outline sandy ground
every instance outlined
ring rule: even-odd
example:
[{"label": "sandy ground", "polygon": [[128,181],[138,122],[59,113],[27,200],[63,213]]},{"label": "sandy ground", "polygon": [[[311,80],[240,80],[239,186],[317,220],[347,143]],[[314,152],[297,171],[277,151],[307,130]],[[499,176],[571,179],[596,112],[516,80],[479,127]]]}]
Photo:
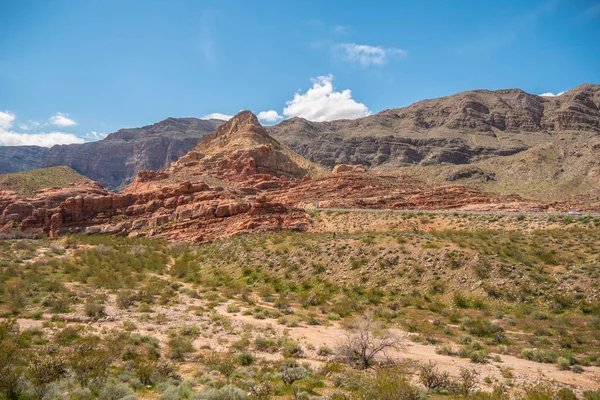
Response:
[{"label": "sandy ground", "polygon": [[[306,361],[317,367],[328,360],[324,357],[317,355],[317,348],[324,345],[334,350],[345,332],[336,322],[326,326],[301,325],[297,327],[287,327],[278,323],[273,319],[257,319],[253,316],[227,312],[227,303],[221,304],[214,309],[231,323],[232,329],[227,330],[212,321],[208,313],[195,314],[190,308],[206,306],[205,300],[190,297],[180,292],[179,304],[153,307],[153,317],[143,322],[139,320],[142,313],[130,310],[124,311],[116,307],[115,295],[109,295],[105,308],[107,316],[99,320],[93,321],[85,317],[80,304],[72,313],[58,315],[69,322],[82,324],[97,332],[107,329],[122,328],[125,321],[135,322],[137,333],[154,336],[165,345],[170,330],[178,330],[185,326],[198,326],[201,330],[200,336],[193,341],[196,349],[206,346],[218,351],[226,351],[232,342],[239,339],[245,328],[251,325],[255,334],[267,327],[279,335],[286,333],[292,338],[303,345]],[[501,362],[492,361],[486,364],[471,363],[468,359],[436,354],[434,345],[427,345],[410,341],[409,333],[401,330],[394,330],[395,334],[402,338],[402,348],[388,352],[388,356],[397,361],[406,360],[421,362],[435,361],[439,369],[447,371],[454,376],[458,376],[461,368],[474,368],[479,374],[481,388],[490,390],[494,385],[505,381],[501,369],[510,370],[513,376],[512,380],[515,385],[534,382],[540,379],[548,380],[577,389],[600,389],[600,367],[585,367],[582,374],[559,370],[555,364],[538,363],[507,355],[499,355]],[[41,328],[43,320],[17,319],[21,329]],[[277,360],[283,357],[280,353],[261,353],[256,353],[258,357],[269,360]],[[256,304],[264,308],[272,308],[269,304]],[[487,384],[482,381],[487,377],[491,378],[491,383]],[[46,314],[43,319],[50,320],[53,314]],[[192,290],[193,285],[183,284]],[[168,279],[165,275],[160,278]]]}]

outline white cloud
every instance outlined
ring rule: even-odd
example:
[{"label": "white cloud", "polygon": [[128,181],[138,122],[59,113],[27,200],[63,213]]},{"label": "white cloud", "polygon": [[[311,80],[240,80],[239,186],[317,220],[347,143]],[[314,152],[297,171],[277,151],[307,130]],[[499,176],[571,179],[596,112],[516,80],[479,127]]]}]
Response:
[{"label": "white cloud", "polygon": [[12,126],[13,122],[15,119],[15,114],[11,113],[12,112],[6,111],[4,112],[0,111],[0,130],[3,129],[10,129]]},{"label": "white cloud", "polygon": [[540,94],[539,96],[548,97],[554,97],[559,96],[565,93],[565,91],[561,92],[557,93],[559,94],[555,94],[551,92],[548,92]]},{"label": "white cloud", "polygon": [[[16,117],[15,114],[8,112],[0,112],[0,145],[10,146],[29,145],[35,145],[45,147],[51,147],[56,144],[84,143],[84,140],[70,133],[59,132],[37,133],[26,133],[16,132],[11,130]],[[29,123],[18,125],[22,130],[21,125],[28,127],[33,125],[31,120]],[[40,126],[37,122],[35,127]]]},{"label": "white cloud", "polygon": [[361,45],[354,43],[342,43],[334,46],[334,50],[338,53],[343,60],[353,63],[358,63],[361,67],[366,68],[372,65],[379,66],[385,65],[392,56],[403,57],[407,55],[406,50],[394,48],[384,48],[380,46]]},{"label": "white cloud", "polygon": [[286,106],[283,111],[284,115],[289,117],[294,116],[302,117],[312,121],[328,121],[338,119],[353,119],[370,115],[370,112],[364,104],[356,102],[352,97],[350,88],[339,92],[334,91],[332,83],[333,78],[332,74],[327,76],[322,76],[312,79],[313,87],[304,94],[297,92],[292,100],[286,102]]},{"label": "white cloud", "polygon": [[56,126],[64,127],[76,125],[76,122],[68,117],[68,114],[60,113],[60,112],[55,115],[49,118],[49,123]]},{"label": "white cloud", "polygon": [[84,143],[84,140],[74,135],[74,134],[59,132],[39,133],[35,134],[19,133],[0,129],[0,145],[10,146],[33,145],[45,147],[51,147],[56,144]]},{"label": "white cloud", "polygon": [[267,123],[274,123],[278,121],[283,119],[283,117],[279,115],[276,111],[272,110],[267,110],[269,111],[263,111],[258,114],[257,117],[260,121],[263,121]]},{"label": "white cloud", "polygon": [[106,133],[100,133],[95,131],[91,131],[87,133],[86,133],[84,137],[87,141],[96,141],[104,139],[107,135]]},{"label": "white cloud", "polygon": [[38,129],[41,125],[39,122],[30,120],[31,121],[24,122],[19,124],[18,126],[20,130],[26,130],[24,131],[30,130],[34,130]]},{"label": "white cloud", "polygon": [[201,118],[205,120],[210,119],[226,120],[224,121],[226,121],[232,118],[234,116],[221,113],[211,113],[206,115],[205,115]]}]

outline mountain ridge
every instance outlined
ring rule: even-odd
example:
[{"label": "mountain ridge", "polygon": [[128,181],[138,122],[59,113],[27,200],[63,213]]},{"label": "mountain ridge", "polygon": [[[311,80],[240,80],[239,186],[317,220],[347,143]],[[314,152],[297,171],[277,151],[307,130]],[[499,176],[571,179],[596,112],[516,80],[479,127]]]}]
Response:
[{"label": "mountain ridge", "polygon": [[[520,89],[502,89],[498,90],[476,89],[438,98],[423,100],[402,108],[391,108],[360,119],[313,122],[296,116],[264,129],[271,137],[308,160],[330,169],[339,164],[361,165],[372,168],[425,167],[451,165],[476,164],[490,159],[501,160],[554,142],[561,137],[581,136],[583,142],[600,134],[600,84],[583,84],[559,96],[545,97],[528,93]],[[102,183],[105,187],[120,190],[131,182],[139,171],[146,170],[158,171],[167,167],[194,148],[199,141],[217,128],[224,121],[171,117],[157,123],[139,128],[120,129],[100,141],[82,144],[55,146],[49,149],[30,147],[0,147],[0,172],[9,172],[58,165],[69,165],[78,172]]]}]

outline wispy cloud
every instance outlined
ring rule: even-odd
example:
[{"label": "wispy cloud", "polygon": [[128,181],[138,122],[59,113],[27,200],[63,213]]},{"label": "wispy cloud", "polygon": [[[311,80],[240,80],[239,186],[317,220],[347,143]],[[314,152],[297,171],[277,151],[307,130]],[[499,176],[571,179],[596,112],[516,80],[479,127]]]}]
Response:
[{"label": "wispy cloud", "polygon": [[207,10],[202,13],[200,20],[200,29],[201,29],[199,41],[200,49],[203,55],[205,60],[210,63],[216,63],[215,47],[215,43],[213,31],[214,27],[214,22],[219,12],[212,10]]},{"label": "wispy cloud", "polygon": [[333,27],[332,31],[334,35],[339,35],[337,36],[345,35],[349,34],[351,30],[352,29],[348,26],[342,25],[337,25]]},{"label": "wispy cloud", "polygon": [[60,113],[60,112],[55,115],[49,118],[49,124],[61,127],[73,126],[77,124],[73,119],[69,118],[68,119],[68,114],[62,113]]},{"label": "wispy cloud", "polygon": [[78,137],[71,133],[57,132],[26,133],[13,131],[12,129],[17,116],[13,112],[5,111],[0,113],[0,145],[8,146],[27,145],[35,145],[45,147],[51,147],[57,144],[84,143],[84,139]]},{"label": "wispy cloud", "polygon": [[216,112],[218,113],[213,113],[207,114],[202,117],[202,119],[206,120],[211,119],[215,119],[227,121],[233,117],[233,115],[231,115],[220,113]]},{"label": "wispy cloud", "polygon": [[333,49],[338,56],[342,59],[349,62],[359,64],[362,68],[367,68],[371,66],[381,66],[387,64],[390,59],[394,57],[404,57],[408,54],[406,50],[395,48],[384,48],[380,46],[375,46],[352,43],[344,43],[340,44],[336,44]]},{"label": "wispy cloud", "polygon": [[352,98],[351,90],[335,91],[332,83],[333,79],[333,75],[320,76],[312,80],[313,86],[305,93],[295,92],[293,99],[286,102],[286,106],[283,111],[283,114],[288,117],[297,116],[313,121],[327,121],[339,119],[353,119],[370,115],[370,112],[364,104],[357,102]]},{"label": "wispy cloud", "polygon": [[96,141],[104,139],[107,135],[106,133],[101,133],[94,131],[90,131],[84,135],[85,140],[88,141]]}]

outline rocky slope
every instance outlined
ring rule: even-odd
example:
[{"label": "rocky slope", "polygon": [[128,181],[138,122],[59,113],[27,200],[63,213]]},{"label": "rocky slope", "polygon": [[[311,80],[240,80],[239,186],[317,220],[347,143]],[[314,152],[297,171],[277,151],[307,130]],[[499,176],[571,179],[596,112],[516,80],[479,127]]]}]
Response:
[{"label": "rocky slope", "polygon": [[44,147],[34,146],[0,146],[0,174],[4,174],[23,171],[40,168],[43,166],[43,161],[48,151],[48,149]]},{"label": "rocky slope", "polygon": [[568,210],[573,206],[568,203],[546,203],[525,201],[518,196],[498,196],[457,185],[428,185],[415,179],[390,175],[377,175],[359,166],[337,165],[331,173],[299,156],[268,135],[252,113],[244,110],[219,127],[216,132],[203,139],[195,148],[168,168],[158,172],[140,171],[135,180],[122,194],[107,191],[91,182],[55,189],[37,191],[34,196],[19,196],[13,192],[0,192],[0,227],[5,230],[20,229],[41,229],[53,235],[71,231],[165,238],[173,240],[204,241],[243,233],[285,230],[306,230],[311,228],[309,215],[303,210],[318,202],[320,207],[400,209],[513,210],[527,211]]},{"label": "rocky slope", "polygon": [[169,118],[155,124],[139,128],[122,129],[109,135],[103,140],[82,144],[56,145],[49,149],[36,146],[0,146],[0,174],[53,166],[66,165],[93,180],[101,182],[103,186],[113,189],[121,189],[133,180],[140,170],[159,170],[167,167],[194,147],[201,138],[212,132],[225,121],[217,120],[205,120],[193,118]]},{"label": "rocky slope", "polygon": [[43,162],[43,166],[67,165],[84,175],[101,183],[107,188],[122,188],[132,180],[140,170],[152,170],[156,171],[167,167],[194,147],[201,138],[215,130],[224,121],[216,120],[202,120],[194,118],[169,118],[158,123],[140,128],[122,129],[109,135],[105,139],[95,142],[81,144],[59,145],[51,147]]},{"label": "rocky slope", "polygon": [[600,135],[600,85],[584,84],[558,97],[543,97],[527,93],[518,89],[490,91],[482,90],[469,91],[446,97],[422,101],[405,108],[386,110],[374,115],[354,120],[344,120],[328,122],[312,122],[299,118],[292,118],[268,129],[271,135],[295,151],[313,161],[331,167],[340,163],[359,164],[369,166],[394,166],[454,164],[466,164],[493,157],[513,155],[565,134],[571,135],[581,133]]}]

